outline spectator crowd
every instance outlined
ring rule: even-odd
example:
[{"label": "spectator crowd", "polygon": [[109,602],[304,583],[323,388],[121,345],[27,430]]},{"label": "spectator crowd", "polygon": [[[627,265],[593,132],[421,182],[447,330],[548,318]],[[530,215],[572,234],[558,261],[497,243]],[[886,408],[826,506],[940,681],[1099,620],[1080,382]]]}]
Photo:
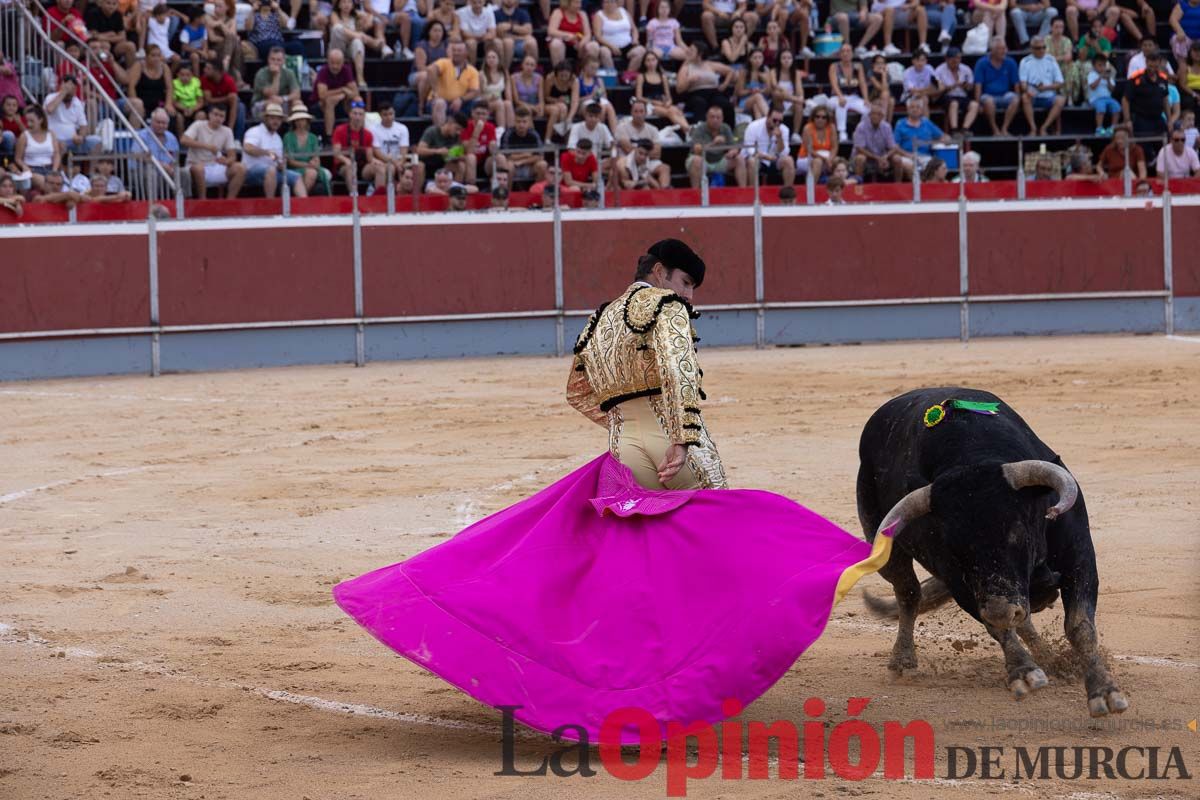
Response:
[{"label": "spectator crowd", "polygon": [[[481,190],[504,202],[512,191],[529,191],[538,204],[557,194],[593,206],[605,191],[752,184],[824,183],[834,203],[852,183],[870,181],[985,181],[982,149],[1020,135],[1072,145],[1058,154],[1030,150],[1029,164],[987,164],[996,175],[1022,169],[1034,180],[1200,175],[1195,117],[1200,81],[1200,0],[559,0],[271,0],[161,3],[153,0],[55,0],[46,8],[29,5],[61,53],[53,64],[18,62],[10,42],[0,39],[0,204],[122,202],[134,194],[162,196],[169,180],[194,197],[277,196],[285,187],[296,197],[353,191],[445,195],[453,209]],[[142,167],[120,178],[116,164],[140,152]]]}]

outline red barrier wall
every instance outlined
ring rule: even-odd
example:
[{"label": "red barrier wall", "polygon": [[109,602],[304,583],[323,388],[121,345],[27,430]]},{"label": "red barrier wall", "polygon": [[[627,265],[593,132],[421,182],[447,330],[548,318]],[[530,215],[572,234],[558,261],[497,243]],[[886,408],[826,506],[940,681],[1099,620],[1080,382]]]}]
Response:
[{"label": "red barrier wall", "polygon": [[1200,207],[1194,206],[1172,206],[1172,220],[1173,242],[1172,246],[1174,287],[1176,295],[1192,297],[1200,295],[1200,259],[1197,255],[1200,232]]},{"label": "red barrier wall", "polygon": [[959,291],[959,263],[956,213],[938,214],[897,214],[797,217],[768,217],[763,220],[764,292],[767,302],[881,299],[958,295]]},{"label": "red barrier wall", "polygon": [[0,332],[15,332],[107,327],[145,326],[149,324],[149,260],[147,242],[145,235],[117,235],[113,236],[74,236],[61,238],[41,237],[3,240],[0,246]]},{"label": "red barrier wall", "polygon": [[617,295],[632,282],[638,259],[653,242],[663,238],[679,238],[688,242],[705,261],[708,268],[703,286],[703,304],[751,303],[755,301],[753,223],[750,216],[714,218],[563,220],[563,239],[564,300],[566,309],[592,309]]},{"label": "red barrier wall", "polygon": [[354,285],[352,228],[348,225],[335,227],[242,229],[229,231],[159,231],[160,321],[165,325],[279,321],[354,317]]},{"label": "red barrier wall", "polygon": [[549,218],[543,222],[488,224],[375,225],[362,227],[364,303],[367,316],[426,315],[544,310],[555,308],[552,223]]}]

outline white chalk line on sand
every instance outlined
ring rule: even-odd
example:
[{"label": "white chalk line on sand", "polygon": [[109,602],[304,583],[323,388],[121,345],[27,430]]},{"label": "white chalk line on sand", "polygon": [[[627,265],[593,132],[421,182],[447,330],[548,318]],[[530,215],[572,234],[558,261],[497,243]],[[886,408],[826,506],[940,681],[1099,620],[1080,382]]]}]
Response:
[{"label": "white chalk line on sand", "polygon": [[35,390],[4,389],[0,391],[0,395],[28,397],[77,398],[130,401],[147,401],[151,400],[175,403],[206,403],[217,404],[229,402],[227,398],[197,398],[186,396],[159,396],[115,394],[97,394],[93,392],[78,392]]},{"label": "white chalk line on sand", "polygon": [[1195,337],[1171,334],[1165,338],[1174,341],[1193,343],[1200,344],[1200,337]]},{"label": "white chalk line on sand", "polygon": [[114,470],[55,481],[45,484],[11,492],[0,496],[0,506],[23,498],[33,494],[79,483],[89,480],[119,476],[143,472],[156,468],[156,465],[148,465]]}]

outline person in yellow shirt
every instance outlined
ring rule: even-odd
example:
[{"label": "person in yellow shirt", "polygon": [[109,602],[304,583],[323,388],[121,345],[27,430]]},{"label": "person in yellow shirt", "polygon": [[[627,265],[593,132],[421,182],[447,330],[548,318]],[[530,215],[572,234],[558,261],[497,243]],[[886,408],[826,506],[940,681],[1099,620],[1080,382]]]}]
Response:
[{"label": "person in yellow shirt", "polygon": [[437,60],[427,68],[427,80],[431,88],[429,99],[429,109],[435,127],[444,124],[448,111],[451,115],[459,113],[468,115],[481,94],[479,72],[466,59],[467,48],[463,42],[453,42],[449,47],[448,56]]},{"label": "person in yellow shirt", "polygon": [[190,126],[193,121],[205,119],[202,103],[202,90],[199,78],[194,75],[191,65],[185,61],[181,61],[176,70],[172,85],[176,112],[175,117],[175,125],[179,136]]}]

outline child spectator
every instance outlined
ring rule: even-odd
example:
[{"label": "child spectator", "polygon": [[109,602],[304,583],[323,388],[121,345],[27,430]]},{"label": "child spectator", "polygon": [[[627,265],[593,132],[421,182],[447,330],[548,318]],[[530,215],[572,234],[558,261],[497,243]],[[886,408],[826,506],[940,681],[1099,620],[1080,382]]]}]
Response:
[{"label": "child spectator", "polygon": [[[1113,136],[1113,130],[1119,119],[1122,107],[1112,96],[1116,78],[1115,70],[1102,53],[1097,53],[1092,60],[1092,65],[1086,77],[1086,86],[1088,102],[1095,112],[1095,136]],[[1111,125],[1107,127],[1103,125],[1106,112],[1111,115]]]},{"label": "child spectator", "polygon": [[181,133],[195,120],[204,118],[202,107],[202,90],[200,80],[193,74],[191,64],[183,61],[179,66],[172,83],[174,95],[176,113],[175,118],[177,133]]}]

